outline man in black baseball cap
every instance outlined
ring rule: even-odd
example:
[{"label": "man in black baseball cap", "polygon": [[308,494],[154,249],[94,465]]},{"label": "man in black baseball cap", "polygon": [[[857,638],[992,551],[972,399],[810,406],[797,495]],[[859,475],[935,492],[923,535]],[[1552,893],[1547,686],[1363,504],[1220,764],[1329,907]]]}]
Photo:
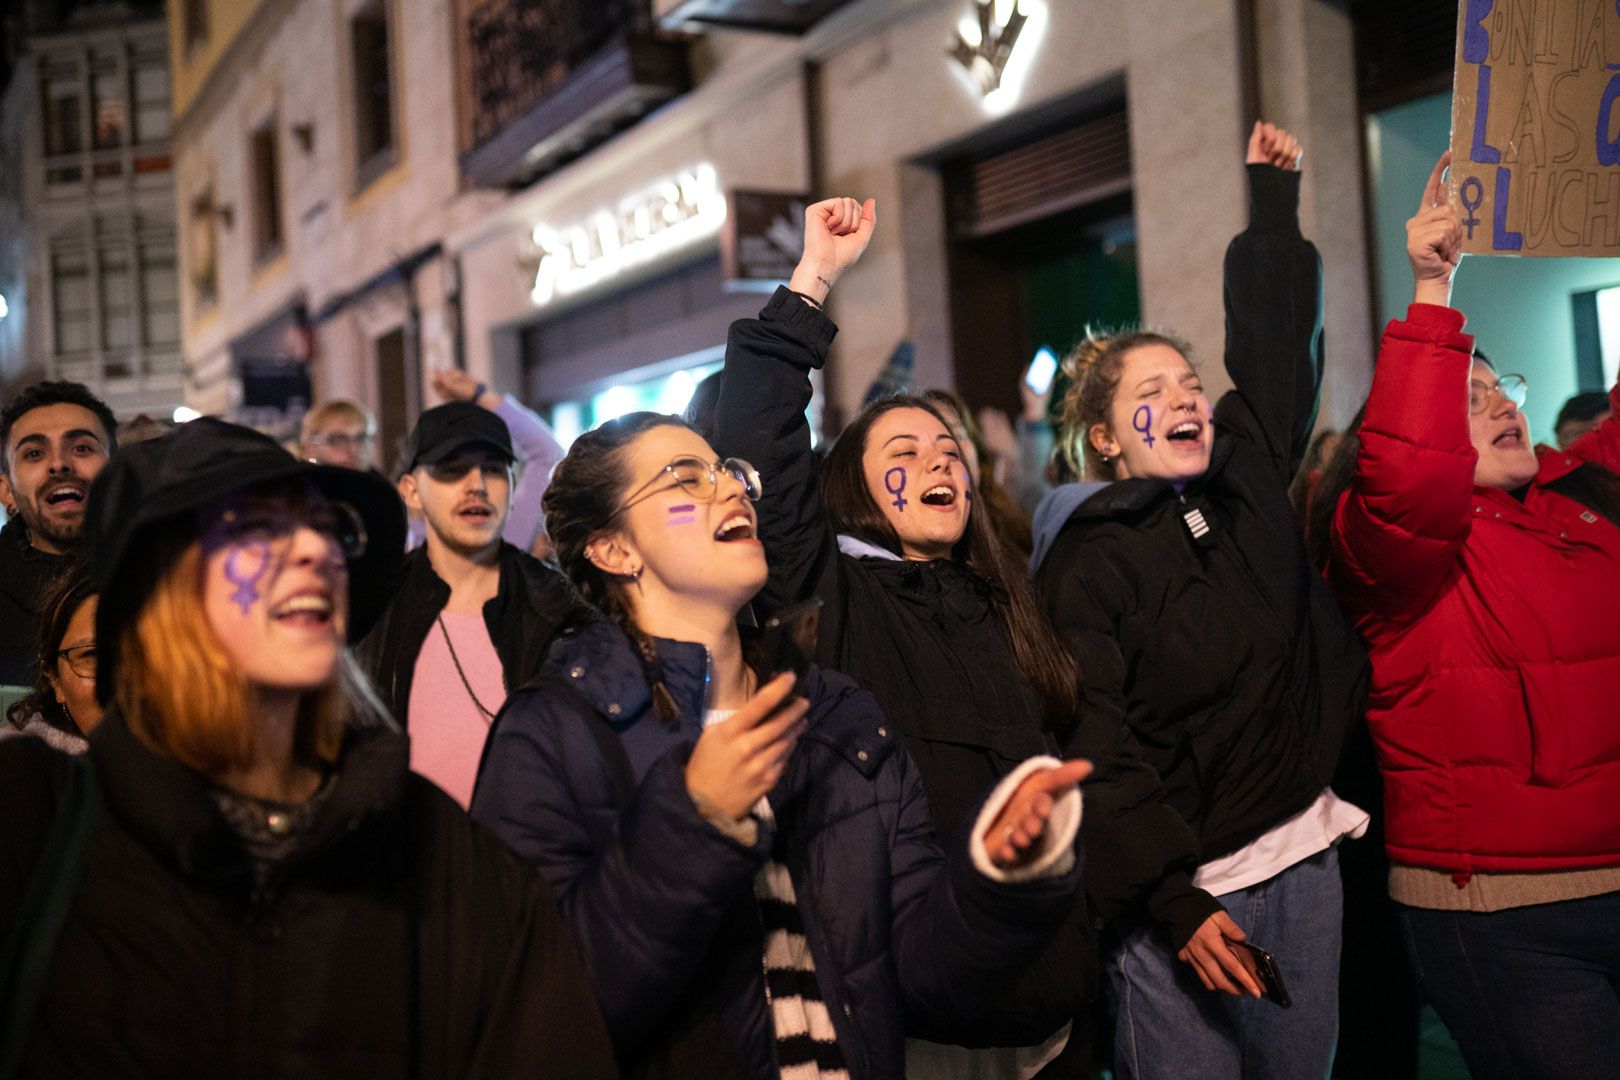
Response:
[{"label": "man in black baseball cap", "polygon": [[466,806],[470,800],[484,741],[507,694],[537,674],[556,632],[588,611],[561,574],[501,539],[513,489],[515,455],[507,425],[491,411],[469,402],[451,402],[422,412],[407,444],[406,471],[397,485],[408,509],[426,522],[426,541],[407,558],[404,581],[383,617],[360,646],[360,657],[394,715],[411,734],[411,765]]}]

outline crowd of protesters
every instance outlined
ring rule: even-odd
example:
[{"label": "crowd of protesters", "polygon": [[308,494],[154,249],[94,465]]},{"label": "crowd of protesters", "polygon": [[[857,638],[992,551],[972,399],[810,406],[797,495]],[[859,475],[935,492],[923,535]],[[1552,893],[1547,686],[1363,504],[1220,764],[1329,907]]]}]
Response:
[{"label": "crowd of protesters", "polygon": [[1345,432],[1315,431],[1325,359],[1321,260],[1298,224],[1301,147],[1287,132],[1260,122],[1247,144],[1249,219],[1225,258],[1227,394],[1211,402],[1188,344],[1164,328],[1089,334],[1066,360],[1054,399],[1028,388],[1016,422],[939,390],[880,396],[818,456],[806,412],[837,329],[823,307],[879,227],[875,202],[835,197],[808,208],[802,262],[758,315],[732,325],[723,367],[683,417],[633,412],[561,446],[537,414],[461,371],[439,371],[390,481],[377,471],[377,424],[361,405],[329,400],[305,415],[294,446],[210,417],[120,443],[115,415],[83,385],[44,381],[0,408],[0,680],[0,1080],[26,1076],[611,1076],[801,1080],[1119,1078],[1414,1076],[1418,1001],[1434,1005],[1478,1080],[1620,1076],[1620,640],[1620,430],[1608,421],[1615,395],[1579,394],[1558,413],[1554,448],[1531,441],[1523,380],[1485,359],[1449,302],[1462,241],[1439,161],[1406,232],[1415,300],[1385,331],[1367,404]]}]

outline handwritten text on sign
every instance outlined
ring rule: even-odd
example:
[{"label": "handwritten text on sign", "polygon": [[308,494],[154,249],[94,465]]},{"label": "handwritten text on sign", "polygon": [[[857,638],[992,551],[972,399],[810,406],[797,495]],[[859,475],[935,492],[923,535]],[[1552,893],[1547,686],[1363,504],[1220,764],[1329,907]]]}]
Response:
[{"label": "handwritten text on sign", "polygon": [[1467,253],[1554,256],[1620,254],[1620,0],[1461,0],[1452,129],[1451,193],[1463,216]]}]

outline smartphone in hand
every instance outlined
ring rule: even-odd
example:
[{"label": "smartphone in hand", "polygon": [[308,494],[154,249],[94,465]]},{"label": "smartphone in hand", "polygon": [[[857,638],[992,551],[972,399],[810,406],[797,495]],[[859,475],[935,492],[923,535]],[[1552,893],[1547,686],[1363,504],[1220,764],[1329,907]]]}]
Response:
[{"label": "smartphone in hand", "polygon": [[1025,373],[1025,385],[1035,394],[1044,395],[1049,392],[1058,368],[1058,360],[1056,354],[1048,347],[1043,346],[1036,354]]},{"label": "smartphone in hand", "polygon": [[1247,941],[1234,943],[1236,948],[1242,951],[1251,963],[1247,965],[1261,987],[1264,997],[1285,1009],[1291,1007],[1291,1000],[1273,957],[1268,951]]},{"label": "smartphone in hand", "polygon": [[823,600],[812,598],[787,608],[766,620],[762,627],[763,637],[761,655],[765,661],[764,675],[769,678],[790,670],[796,675],[793,696],[806,697],[806,677],[814,652]]}]

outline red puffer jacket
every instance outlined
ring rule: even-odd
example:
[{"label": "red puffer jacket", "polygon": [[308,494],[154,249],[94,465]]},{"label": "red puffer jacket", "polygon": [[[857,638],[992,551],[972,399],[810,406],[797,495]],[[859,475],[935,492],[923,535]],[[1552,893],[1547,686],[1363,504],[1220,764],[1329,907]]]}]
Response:
[{"label": "red puffer jacket", "polygon": [[1458,872],[1576,869],[1620,864],[1620,527],[1601,514],[1548,488],[1584,465],[1603,484],[1620,471],[1620,423],[1609,421],[1565,451],[1540,449],[1541,470],[1521,502],[1505,491],[1474,486],[1475,454],[1464,407],[1473,345],[1460,312],[1414,303],[1405,322],[1393,321],[1385,332],[1364,422],[1354,484],[1335,512],[1329,576],[1345,608],[1369,643],[1374,670],[1368,718],[1385,778],[1388,851],[1400,863]]}]

